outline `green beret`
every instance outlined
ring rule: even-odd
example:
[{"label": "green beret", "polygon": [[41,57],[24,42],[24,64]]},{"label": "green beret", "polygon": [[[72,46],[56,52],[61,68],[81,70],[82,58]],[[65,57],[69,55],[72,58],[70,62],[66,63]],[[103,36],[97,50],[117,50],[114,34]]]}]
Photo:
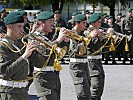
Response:
[{"label": "green beret", "polygon": [[54,14],[52,12],[46,11],[42,11],[44,12],[39,13],[37,17],[37,19],[38,21],[45,20],[52,18],[54,18]]},{"label": "green beret", "polygon": [[54,13],[54,14],[58,13],[62,13],[61,12],[60,10],[56,10]]},{"label": "green beret", "polygon": [[87,22],[88,23],[93,23],[99,20],[100,18],[101,20],[101,16],[99,14],[93,13],[95,14],[92,14]]},{"label": "green beret", "polygon": [[24,16],[25,14],[27,17],[27,12],[23,10],[18,10],[19,13]]},{"label": "green beret", "polygon": [[82,14],[79,14],[75,16],[74,19],[74,23],[76,21],[81,22],[86,20],[86,16]]},{"label": "green beret", "polygon": [[74,12],[73,11],[72,16],[76,16],[77,14],[81,14],[83,13],[76,11],[78,12]]},{"label": "green beret", "polygon": [[108,17],[106,18],[109,19],[113,18],[114,17],[110,16]]},{"label": "green beret", "polygon": [[24,19],[22,15],[18,12],[12,12],[10,13],[5,17],[4,21],[6,25],[11,24],[19,23],[23,23],[24,21]]},{"label": "green beret", "polygon": [[127,11],[129,12],[132,12],[132,9],[130,8],[129,7]]}]

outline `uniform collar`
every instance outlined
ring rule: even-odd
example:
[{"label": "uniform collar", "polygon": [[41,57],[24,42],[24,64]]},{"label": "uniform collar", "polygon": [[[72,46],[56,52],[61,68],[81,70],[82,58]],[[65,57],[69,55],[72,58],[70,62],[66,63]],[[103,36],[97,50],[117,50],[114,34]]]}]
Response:
[{"label": "uniform collar", "polygon": [[11,37],[8,36],[5,36],[5,39],[11,44],[15,43],[15,39],[14,41]]}]

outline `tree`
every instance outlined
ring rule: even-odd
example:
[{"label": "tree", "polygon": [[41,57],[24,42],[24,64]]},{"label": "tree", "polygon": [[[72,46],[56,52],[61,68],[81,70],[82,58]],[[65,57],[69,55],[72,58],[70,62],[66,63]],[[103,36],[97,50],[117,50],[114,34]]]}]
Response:
[{"label": "tree", "polygon": [[[104,5],[104,6],[108,6],[110,9],[110,15],[113,16],[113,20],[115,20],[115,5],[116,1],[119,1],[117,0],[100,0],[98,1]],[[127,0],[119,0],[122,5],[125,6],[127,4]]]},{"label": "tree", "polygon": [[2,0],[0,3],[3,4],[8,4],[6,3],[12,2],[16,4],[21,5],[23,4],[24,7],[35,6],[42,6],[50,4],[52,5],[53,12],[56,10],[61,10],[62,11],[65,0]]},{"label": "tree", "polygon": [[[67,0],[7,0],[2,0],[0,3],[5,4],[11,1],[17,4],[23,5],[22,4],[26,7],[29,6],[39,6],[37,5],[42,6],[49,4],[53,5],[52,6],[53,13],[55,10],[61,10],[62,12],[63,6],[65,1],[67,2]],[[115,9],[115,5],[116,1],[119,1],[117,0],[79,0],[78,1],[83,3],[84,1],[90,3],[88,4],[92,5],[93,8],[96,8],[98,5],[98,3],[102,3],[104,6],[108,6],[110,9],[110,15],[114,17],[116,15],[114,13]],[[119,0],[123,6],[125,6],[129,0]],[[68,0],[71,2],[76,2],[77,0]]]},{"label": "tree", "polygon": [[[89,2],[91,6],[92,4],[93,7],[97,7],[98,3],[100,3],[104,5],[104,6],[108,6],[110,9],[110,15],[114,17],[112,18],[115,19],[115,5],[116,1],[119,1],[117,0],[85,0],[87,2]],[[119,0],[122,5],[125,6],[126,5],[128,0]],[[85,1],[83,0],[81,0],[79,1]]]},{"label": "tree", "polygon": [[65,0],[51,0],[52,8],[54,13],[56,10],[60,10],[62,12],[63,7]]}]

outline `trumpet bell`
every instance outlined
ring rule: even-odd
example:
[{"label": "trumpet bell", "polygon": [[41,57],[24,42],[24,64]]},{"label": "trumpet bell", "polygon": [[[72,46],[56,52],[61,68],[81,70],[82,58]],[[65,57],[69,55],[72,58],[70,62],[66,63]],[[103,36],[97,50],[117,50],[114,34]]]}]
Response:
[{"label": "trumpet bell", "polygon": [[61,60],[65,55],[67,51],[67,47],[65,46],[62,48],[57,48],[58,54],[58,59]]}]

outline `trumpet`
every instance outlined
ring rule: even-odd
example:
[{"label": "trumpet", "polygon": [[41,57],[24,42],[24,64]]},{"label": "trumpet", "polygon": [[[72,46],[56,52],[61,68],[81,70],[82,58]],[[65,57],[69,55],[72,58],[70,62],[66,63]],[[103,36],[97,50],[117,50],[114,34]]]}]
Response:
[{"label": "trumpet", "polygon": [[[111,33],[109,34],[106,33],[102,36],[99,37],[103,39],[104,38],[110,38],[111,39],[111,43],[109,47],[110,51],[115,51],[115,48],[119,47],[118,46],[125,37],[126,41],[124,42],[126,42],[125,47],[125,51],[129,51],[128,42],[129,41],[131,40],[132,36],[132,34],[128,36],[124,34],[120,33],[114,31],[114,34]],[[116,45],[113,44],[118,44]],[[118,42],[118,40],[119,40],[119,41]]]},{"label": "trumpet", "polygon": [[[40,39],[37,37],[38,36],[32,33],[30,33],[28,34],[22,38],[22,41],[24,44],[28,42],[28,38],[34,40],[39,41],[37,42],[41,43],[51,50],[52,49],[54,45],[53,45],[49,42],[48,42],[45,40]],[[67,47],[65,46],[62,48],[57,47],[57,46],[56,44],[55,52],[57,53],[58,57],[59,61],[60,60],[65,56],[67,49]],[[41,55],[45,56],[46,55],[42,53],[42,50],[37,50],[37,53],[38,51]]]},{"label": "trumpet", "polygon": [[[86,37],[76,34],[70,30],[69,29],[66,33],[67,37],[71,39],[75,39],[76,40],[81,41],[87,45],[90,43],[91,38],[88,34],[88,37]],[[56,27],[55,29],[56,31],[60,31],[60,27]]]},{"label": "trumpet", "polygon": [[118,39],[122,39],[119,37],[125,37],[129,40],[127,41],[130,41],[132,37],[132,34],[128,35],[130,36],[120,33],[116,32],[114,33],[120,38]]},{"label": "trumpet", "polygon": [[114,33],[119,37],[117,38],[122,40],[125,36],[126,41],[125,39],[125,51],[129,51],[128,41],[130,41],[132,37],[132,35],[131,33],[128,37],[127,35],[116,32]]}]

